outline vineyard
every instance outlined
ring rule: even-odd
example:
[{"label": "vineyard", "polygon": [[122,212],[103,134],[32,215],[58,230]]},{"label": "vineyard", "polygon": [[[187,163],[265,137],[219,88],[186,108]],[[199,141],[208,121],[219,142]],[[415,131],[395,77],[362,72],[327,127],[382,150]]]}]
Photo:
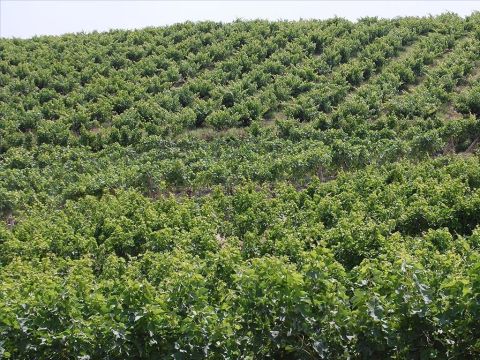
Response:
[{"label": "vineyard", "polygon": [[353,22],[340,18],[318,21],[238,21],[230,23],[201,22],[138,30],[0,40],[0,359],[440,359],[480,359],[480,154],[480,12],[464,18],[448,13],[436,17],[366,18]]}]

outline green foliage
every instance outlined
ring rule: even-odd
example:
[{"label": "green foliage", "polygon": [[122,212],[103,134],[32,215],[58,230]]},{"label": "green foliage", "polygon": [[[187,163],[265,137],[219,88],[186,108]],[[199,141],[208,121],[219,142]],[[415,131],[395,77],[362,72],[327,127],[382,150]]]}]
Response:
[{"label": "green foliage", "polygon": [[429,18],[361,19],[354,23],[340,18],[294,22],[238,21],[228,24],[210,22],[188,23],[142,30],[0,40],[0,359],[205,359],[384,359],[459,359],[480,357],[478,322],[480,315],[480,158],[475,152],[480,138],[478,66],[480,59],[479,14],[462,18],[452,13]]}]

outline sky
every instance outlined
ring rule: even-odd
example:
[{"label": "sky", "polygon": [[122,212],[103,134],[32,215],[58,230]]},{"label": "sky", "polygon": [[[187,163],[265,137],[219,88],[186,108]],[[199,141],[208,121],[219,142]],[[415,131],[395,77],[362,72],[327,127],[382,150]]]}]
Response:
[{"label": "sky", "polygon": [[348,1],[227,1],[142,1],[58,0],[54,1],[0,0],[0,37],[12,37],[27,38],[37,35],[56,35],[75,32],[107,31],[111,29],[131,29],[167,25],[187,21],[210,20],[228,22],[238,19],[264,19],[275,20],[284,19],[293,20],[314,18],[319,19],[330,18],[336,15],[352,20],[367,16],[390,18],[398,16],[419,16],[434,15],[449,11],[465,16],[476,10],[480,10],[480,1]]}]

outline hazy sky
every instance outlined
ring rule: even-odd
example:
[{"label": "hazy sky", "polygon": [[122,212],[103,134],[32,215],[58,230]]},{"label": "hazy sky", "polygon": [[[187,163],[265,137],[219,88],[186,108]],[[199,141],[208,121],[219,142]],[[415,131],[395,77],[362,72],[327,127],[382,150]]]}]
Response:
[{"label": "hazy sky", "polygon": [[189,20],[211,20],[228,22],[238,18],[247,19],[259,18],[272,20],[283,19],[318,18],[316,19],[328,18],[336,15],[353,20],[365,16],[393,17],[397,16],[438,14],[447,11],[452,11],[464,16],[475,10],[480,10],[480,2],[476,1],[307,1],[95,1],[46,1],[0,0],[0,36],[25,38],[37,35],[55,35],[64,33],[96,30],[103,31],[115,28],[127,29],[166,25]]}]

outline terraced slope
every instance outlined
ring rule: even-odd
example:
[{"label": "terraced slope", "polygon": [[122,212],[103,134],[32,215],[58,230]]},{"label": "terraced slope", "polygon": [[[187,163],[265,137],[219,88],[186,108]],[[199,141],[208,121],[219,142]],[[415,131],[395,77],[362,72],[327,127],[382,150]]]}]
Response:
[{"label": "terraced slope", "polygon": [[162,28],[27,39],[0,39],[0,353],[0,359],[253,358],[297,359],[330,358],[475,358],[480,356],[480,226],[480,157],[475,153],[480,139],[480,14],[463,18],[448,13],[437,17],[378,19],[283,22],[186,23]]}]

